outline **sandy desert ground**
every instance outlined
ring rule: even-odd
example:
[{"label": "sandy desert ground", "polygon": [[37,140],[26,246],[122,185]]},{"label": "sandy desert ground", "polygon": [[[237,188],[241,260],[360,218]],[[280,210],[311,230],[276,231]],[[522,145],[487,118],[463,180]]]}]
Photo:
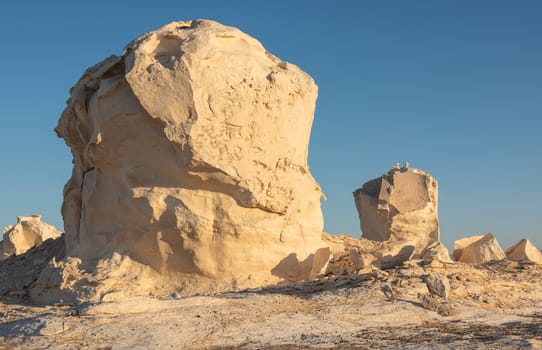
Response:
[{"label": "sandy desert ground", "polygon": [[[542,274],[542,266],[530,263],[503,261],[476,266],[434,263],[422,268],[413,260],[396,269],[367,271],[354,275],[328,277],[300,284],[180,298],[173,295],[170,299],[140,298],[104,303],[72,306],[62,305],[39,307],[26,305],[24,295],[5,297],[0,306],[0,349],[14,349],[151,349],[296,349],[315,348],[366,349],[385,348],[420,349],[542,349],[542,294],[539,287]],[[450,281],[449,296],[445,299],[430,292],[424,279],[430,272]]]}]

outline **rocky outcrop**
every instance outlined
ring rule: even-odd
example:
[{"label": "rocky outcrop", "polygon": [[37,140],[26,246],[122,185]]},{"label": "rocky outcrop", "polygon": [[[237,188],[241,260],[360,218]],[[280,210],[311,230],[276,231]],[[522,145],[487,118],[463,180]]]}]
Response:
[{"label": "rocky outcrop", "polygon": [[508,248],[505,252],[506,256],[509,260],[518,261],[528,261],[533,262],[538,264],[542,264],[542,253],[527,239],[523,239],[514,245]]},{"label": "rocky outcrop", "polygon": [[0,299],[12,297],[15,298],[25,298],[29,296],[29,293],[42,272],[51,261],[63,259],[65,255],[65,245],[64,236],[53,239],[50,238],[45,240],[38,246],[32,247],[23,254],[10,256],[0,262]]},{"label": "rocky outcrop", "polygon": [[401,169],[397,164],[387,173],[380,177],[367,182],[359,189],[354,192],[355,203],[359,214],[361,228],[364,238],[377,241],[404,239],[416,241],[416,251],[418,255],[431,243],[439,241],[438,198],[438,182],[429,174],[421,170],[409,167],[406,163]]},{"label": "rocky outcrop", "polygon": [[53,226],[41,221],[41,215],[34,215],[30,216],[21,216],[17,217],[17,224],[3,227],[2,255],[6,256],[15,255],[19,255],[24,253],[33,247],[41,245],[43,241],[51,238],[54,239],[60,237],[62,233]]},{"label": "rocky outcrop", "polygon": [[342,235],[336,236],[324,233],[323,238],[329,247],[328,249],[330,253],[328,261],[322,265],[320,272],[321,275],[338,275],[359,273],[361,271],[376,269],[390,269],[399,266],[413,257],[415,249],[415,242],[401,239],[382,242],[371,241],[364,238],[356,239],[347,235]]},{"label": "rocky outcrop", "polygon": [[486,233],[485,235],[466,238],[454,242],[454,251],[453,255],[456,260],[460,262],[475,264],[479,264],[488,262],[501,260],[506,258],[506,256],[496,239],[491,233]]},{"label": "rocky outcrop", "polygon": [[236,29],[212,21],[198,20],[172,23],[137,38],[126,47],[124,55],[109,57],[86,71],[71,91],[71,96],[55,130],[71,149],[74,163],[72,177],[65,186],[62,213],[64,220],[68,255],[78,256],[91,271],[102,260],[119,255],[164,276],[175,276],[167,279],[207,291],[257,285],[308,276],[319,248],[324,248],[321,238],[323,220],[320,207],[321,189],[309,172],[307,161],[308,145],[318,88],[312,79],[299,68],[272,55],[255,39]]},{"label": "rocky outcrop", "polygon": [[427,247],[421,254],[421,258],[428,261],[436,261],[444,263],[454,263],[454,260],[450,256],[448,249],[440,242],[435,242]]}]

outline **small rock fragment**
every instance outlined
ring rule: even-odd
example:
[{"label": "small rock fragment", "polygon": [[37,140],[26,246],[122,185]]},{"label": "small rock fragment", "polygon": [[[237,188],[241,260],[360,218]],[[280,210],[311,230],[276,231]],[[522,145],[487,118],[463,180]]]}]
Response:
[{"label": "small rock fragment", "polygon": [[419,292],[418,297],[419,301],[420,300],[422,307],[428,310],[437,312],[440,316],[450,316],[454,314],[454,309],[448,304],[442,302],[433,296],[424,294]]},{"label": "small rock fragment", "polygon": [[422,259],[430,261],[435,261],[433,260],[439,261],[445,263],[454,263],[449,253],[447,248],[440,242],[435,242],[427,247],[422,253]]},{"label": "small rock fragment", "polygon": [[450,291],[450,284],[448,278],[437,273],[432,272],[422,278],[427,286],[431,294],[433,294],[446,299],[448,298]]}]

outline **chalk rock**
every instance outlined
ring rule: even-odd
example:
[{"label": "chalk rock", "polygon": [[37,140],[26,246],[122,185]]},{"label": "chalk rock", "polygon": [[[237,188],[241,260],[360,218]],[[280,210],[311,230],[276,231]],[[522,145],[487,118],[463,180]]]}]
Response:
[{"label": "chalk rock", "polygon": [[354,192],[355,203],[359,214],[361,228],[364,238],[377,241],[382,241],[400,239],[416,240],[416,253],[420,254],[429,244],[439,241],[438,201],[438,182],[431,175],[424,171],[406,166],[400,169],[397,164],[387,173],[380,177],[367,182],[359,189]]},{"label": "chalk rock", "polygon": [[137,38],[127,46],[122,56],[112,56],[88,69],[71,91],[71,96],[55,130],[71,149],[74,163],[72,177],[65,186],[62,210],[66,234],[67,254],[81,258],[87,265],[118,253],[163,275],[179,275],[183,283],[202,290],[252,286],[309,276],[316,250],[324,247],[321,238],[323,220],[320,206],[321,190],[309,171],[307,161],[308,145],[318,89],[311,77],[294,65],[283,61],[269,53],[258,41],[237,29],[206,20],[174,22]]},{"label": "chalk rock", "polygon": [[430,261],[435,261],[433,260],[439,261],[445,263],[454,263],[454,260],[450,256],[448,249],[440,242],[435,242],[430,245],[423,251],[421,255],[422,259]]},{"label": "chalk rock", "polygon": [[400,265],[404,262],[409,260],[414,257],[417,242],[412,240],[402,239],[397,239],[384,242],[381,242],[377,248],[371,251],[372,255],[376,256],[381,265],[382,269],[387,269],[395,267]]},{"label": "chalk rock", "polygon": [[485,236],[483,235],[476,235],[474,236],[468,237],[457,240],[454,243],[453,254],[452,252],[453,258],[457,261],[458,261],[462,254],[464,249],[471,244],[483,238]]},{"label": "chalk rock", "polygon": [[[454,242],[454,257],[458,256],[457,261],[467,263],[477,264],[500,260],[506,258],[506,256],[496,239],[491,233],[487,233],[484,235],[471,237]],[[456,251],[455,246],[462,250],[460,253]]]},{"label": "chalk rock", "polygon": [[19,255],[24,253],[33,247],[41,245],[43,241],[51,238],[54,239],[60,237],[62,233],[53,226],[41,221],[41,215],[33,215],[31,216],[19,216],[17,219],[17,224],[4,227],[3,230],[3,241],[2,248],[4,256]]},{"label": "chalk rock", "polygon": [[538,264],[542,264],[542,254],[528,239],[523,239],[514,245],[508,248],[505,252],[508,259],[515,261],[522,261],[524,260],[533,262]]}]

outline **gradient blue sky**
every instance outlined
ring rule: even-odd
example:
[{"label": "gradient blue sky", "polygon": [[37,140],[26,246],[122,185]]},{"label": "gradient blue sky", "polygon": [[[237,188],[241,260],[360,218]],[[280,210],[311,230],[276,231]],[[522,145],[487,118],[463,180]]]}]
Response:
[{"label": "gradient blue sky", "polygon": [[285,60],[296,64],[313,76],[320,89],[311,141],[309,159],[310,169],[329,199],[322,203],[326,231],[360,236],[359,224],[351,193],[364,182],[380,175],[397,162],[409,161],[411,165],[428,171],[439,180],[442,241],[450,248],[456,238],[487,232],[493,232],[505,248],[525,236],[542,249],[541,208],[542,180],[542,5],[540,1],[245,1],[114,1],[24,1],[4,3],[0,12],[0,31],[3,35],[0,53],[0,226],[14,223],[17,215],[42,213],[46,221],[62,228],[60,213],[63,185],[71,174],[71,153],[53,131],[71,87],[86,68],[112,54],[120,54],[125,44],[138,35],[172,21],[205,18],[237,27],[260,40],[268,50]]}]

